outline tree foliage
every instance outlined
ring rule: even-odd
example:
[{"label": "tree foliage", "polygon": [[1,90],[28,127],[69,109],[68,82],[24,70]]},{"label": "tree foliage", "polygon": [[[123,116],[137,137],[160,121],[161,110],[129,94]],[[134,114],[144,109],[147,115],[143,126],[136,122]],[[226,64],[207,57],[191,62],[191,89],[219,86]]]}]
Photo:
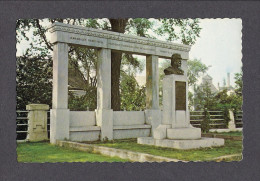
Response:
[{"label": "tree foliage", "polygon": [[242,97],[242,88],[243,84],[242,79],[242,71],[240,72],[235,74],[235,85],[236,83],[235,87],[235,91],[237,95]]},{"label": "tree foliage", "polygon": [[202,86],[197,86],[195,89],[194,98],[194,102],[195,110],[205,110],[203,109],[207,108],[207,110],[215,110],[216,101],[215,98],[215,93],[212,92],[208,83],[207,82]]},{"label": "tree foliage", "polygon": [[188,85],[191,86],[195,85],[199,78],[202,74],[206,73],[209,67],[210,66],[208,66],[201,62],[201,60],[195,59],[193,60],[188,60],[187,64],[188,66],[187,77],[188,75]]},{"label": "tree foliage", "polygon": [[[73,19],[69,18],[65,19],[58,18],[54,19],[46,19],[42,20],[36,19],[21,19],[17,20],[16,28],[17,38],[17,42],[26,41],[30,42],[30,54],[26,53],[22,56],[25,58],[36,57],[41,53],[41,58],[45,59],[52,54],[53,46],[48,40],[46,34],[47,30],[47,26],[55,22],[61,22],[69,24],[106,30],[136,35],[146,37],[155,38],[156,34],[160,36],[166,36],[168,41],[174,41],[178,40],[185,44],[194,44],[200,32],[199,23],[198,19],[158,19],[160,20],[140,18],[134,19],[129,18],[125,19]],[[95,50],[90,50],[77,47],[69,47],[69,58],[70,64],[69,75],[74,77],[69,79],[70,84],[84,90],[93,90],[96,85],[95,68],[96,70],[96,57]],[[120,97],[120,89],[125,86],[120,86],[121,69],[123,56],[126,57],[129,63],[134,66],[139,66],[138,60],[134,59],[132,55],[128,54],[124,54],[116,52],[112,52],[111,58],[112,62],[111,68],[113,73],[111,76],[112,109],[117,110],[122,109],[120,101],[125,99]],[[71,105],[72,98],[76,99],[74,96],[69,99],[69,105]],[[48,97],[49,103],[52,97]],[[153,31],[154,35],[149,34]],[[33,36],[29,35],[32,31]],[[29,96],[26,101],[29,102]],[[90,104],[87,105],[91,107]]]},{"label": "tree foliage", "polygon": [[52,88],[52,72],[51,70],[52,62],[51,58],[47,59],[44,57],[39,56],[37,57],[26,57],[22,56],[17,58],[17,69],[16,67],[17,73],[16,78],[17,106],[16,106],[18,110],[25,110],[27,105],[32,103],[36,103],[47,104],[51,106]]},{"label": "tree foliage", "polygon": [[210,128],[210,115],[207,108],[205,106],[203,113],[203,118],[201,124],[201,131],[204,133],[208,133]]},{"label": "tree foliage", "polygon": [[121,104],[122,110],[133,111],[144,110],[145,108],[145,87],[143,86],[139,86],[136,80],[133,75],[129,75],[124,73],[122,73],[120,85],[121,95]]}]

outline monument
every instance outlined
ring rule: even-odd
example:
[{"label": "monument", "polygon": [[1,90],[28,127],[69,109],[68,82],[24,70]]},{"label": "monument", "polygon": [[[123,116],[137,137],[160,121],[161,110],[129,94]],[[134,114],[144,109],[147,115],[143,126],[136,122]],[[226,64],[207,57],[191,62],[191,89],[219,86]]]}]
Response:
[{"label": "monument", "polygon": [[154,132],[153,137],[142,137],[138,138],[138,143],[143,144],[180,149],[192,149],[204,147],[219,146],[224,145],[224,139],[214,138],[201,138],[201,129],[193,127],[190,123],[190,119],[188,107],[188,83],[187,76],[181,68],[181,54],[173,54],[171,58],[171,66],[164,70],[165,76],[163,80],[163,116],[161,124],[156,128]]},{"label": "monument", "polygon": [[[50,112],[50,142],[56,144],[56,140],[85,141],[107,140],[131,138],[138,138],[138,143],[179,148],[184,149],[211,146],[217,146],[225,144],[223,139],[205,139],[200,137],[201,133],[200,130],[192,127],[189,122],[189,114],[187,105],[187,61],[189,57],[190,46],[140,37],[128,35],[120,33],[70,25],[56,22],[49,27],[50,43],[54,44],[53,51],[53,79],[52,102],[52,108]],[[146,56],[146,111],[114,111],[111,107],[111,51],[118,51]],[[68,53],[70,45],[97,49],[97,107],[95,111],[70,111],[68,107]],[[158,62],[159,58],[171,59],[171,66],[165,70],[166,76],[163,82],[163,100],[164,107],[162,119],[159,103],[159,73]],[[147,137],[150,135],[154,137]]]}]

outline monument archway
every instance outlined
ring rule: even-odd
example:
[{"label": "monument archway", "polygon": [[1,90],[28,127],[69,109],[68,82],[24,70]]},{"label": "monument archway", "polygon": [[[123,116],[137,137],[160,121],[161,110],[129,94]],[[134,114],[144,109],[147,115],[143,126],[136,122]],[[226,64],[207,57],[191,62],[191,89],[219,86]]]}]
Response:
[{"label": "monument archway", "polygon": [[[110,140],[115,139],[153,135],[154,129],[162,123],[161,112],[159,105],[159,80],[158,59],[163,58],[170,59],[173,54],[180,54],[182,59],[182,70],[184,70],[184,76],[187,76],[187,60],[189,57],[190,46],[151,39],[119,33],[70,25],[56,22],[49,27],[49,32],[51,36],[50,42],[54,44],[53,53],[53,90],[51,116],[51,126],[50,139],[52,144],[59,140],[86,141],[102,140],[106,139]],[[132,111],[113,111],[111,108],[111,51],[119,51],[146,56],[146,110],[134,112]],[[97,83],[97,108],[95,112],[91,111],[86,111],[82,112],[72,111],[68,110],[68,45],[84,46],[98,50]]]}]

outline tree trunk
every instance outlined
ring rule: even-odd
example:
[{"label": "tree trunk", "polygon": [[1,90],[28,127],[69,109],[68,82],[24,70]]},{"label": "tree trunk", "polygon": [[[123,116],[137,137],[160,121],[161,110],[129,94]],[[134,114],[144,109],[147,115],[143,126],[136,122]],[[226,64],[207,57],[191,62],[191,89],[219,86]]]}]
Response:
[{"label": "tree trunk", "polygon": [[[119,111],[120,109],[121,102],[120,99],[120,88],[119,90],[120,82],[120,71],[122,55],[122,52],[118,52],[112,51],[111,54],[111,108],[115,111]],[[126,25],[127,25],[128,19],[109,19],[111,26],[111,30],[115,32],[124,33]]]}]

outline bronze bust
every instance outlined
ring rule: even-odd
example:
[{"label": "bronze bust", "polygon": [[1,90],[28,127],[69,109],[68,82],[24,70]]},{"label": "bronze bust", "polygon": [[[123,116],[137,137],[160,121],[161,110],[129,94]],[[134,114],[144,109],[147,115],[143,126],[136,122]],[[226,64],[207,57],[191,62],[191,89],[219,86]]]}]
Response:
[{"label": "bronze bust", "polygon": [[165,75],[169,75],[173,74],[182,75],[184,74],[184,72],[181,68],[181,62],[182,58],[181,58],[180,54],[173,54],[171,58],[171,66],[165,69],[164,70]]}]

